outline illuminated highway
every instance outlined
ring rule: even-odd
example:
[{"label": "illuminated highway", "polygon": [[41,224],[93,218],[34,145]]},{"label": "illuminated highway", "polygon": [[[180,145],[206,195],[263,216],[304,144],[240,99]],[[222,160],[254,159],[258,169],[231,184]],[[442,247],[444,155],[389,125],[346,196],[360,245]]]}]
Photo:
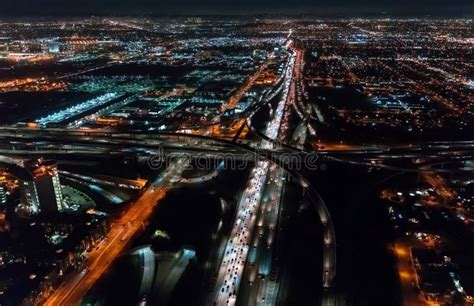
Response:
[{"label": "illuminated highway", "polygon": [[397,258],[398,274],[401,286],[401,290],[403,293],[403,305],[422,305],[424,304],[421,298],[419,297],[414,285],[417,282],[416,271],[413,265],[412,251],[410,243],[403,241],[398,241],[394,246],[394,252]]},{"label": "illuminated highway", "polygon": [[116,259],[127,247],[137,234],[143,230],[144,226],[144,222],[148,220],[155,207],[165,195],[167,191],[171,186],[171,179],[180,177],[188,162],[188,159],[181,159],[171,165],[161,175],[145,189],[139,198],[119,219],[115,221],[105,239],[99,243],[97,247],[88,254],[83,264],[84,268],[80,271],[71,272],[57,289],[48,297],[46,297],[44,305],[77,305],[85,295],[105,272],[109,269]]},{"label": "illuminated highway", "polygon": [[[271,164],[267,161],[259,161],[251,171],[250,178],[238,204],[236,216],[224,253],[219,269],[216,285],[209,304],[214,305],[235,305],[237,300],[244,270],[246,266],[249,253],[249,249],[254,233],[263,192],[267,179],[268,171]],[[294,55],[292,55],[286,72],[285,83],[282,96],[272,119],[267,125],[265,133],[269,138],[276,139],[280,130],[281,123],[285,106],[288,100],[288,93],[292,78],[294,59]],[[273,149],[273,143],[263,140],[261,146],[266,149]]]},{"label": "illuminated highway", "polygon": [[[15,150],[15,141],[20,141],[32,145],[32,150],[41,148],[43,144],[34,142],[42,139],[54,143],[59,143],[66,150],[69,143],[74,144],[95,145],[100,144],[122,146],[126,145],[133,146],[157,146],[192,147],[199,149],[203,144],[208,146],[223,142],[224,140],[203,135],[196,135],[180,133],[134,131],[136,132],[117,132],[113,130],[86,129],[68,130],[53,128],[38,129],[34,128],[23,128],[0,127],[0,138],[5,140],[0,141],[6,150]],[[356,145],[335,143],[313,143],[319,154],[324,155],[332,154],[347,155],[381,155],[387,158],[394,158],[433,154],[444,152],[453,154],[457,152],[474,150],[474,141],[449,141],[441,142],[427,141],[422,143],[412,144],[395,144],[391,145],[379,144]],[[190,140],[199,138],[203,141],[194,147]]]},{"label": "illuminated highway", "polygon": [[261,202],[257,217],[257,226],[253,234],[252,242],[249,246],[249,252],[248,261],[245,270],[243,282],[241,288],[240,305],[276,305],[279,287],[279,280],[275,279],[271,279],[271,273],[276,267],[273,266],[274,248],[283,187],[285,175],[285,171],[274,163],[270,168],[266,187]]}]

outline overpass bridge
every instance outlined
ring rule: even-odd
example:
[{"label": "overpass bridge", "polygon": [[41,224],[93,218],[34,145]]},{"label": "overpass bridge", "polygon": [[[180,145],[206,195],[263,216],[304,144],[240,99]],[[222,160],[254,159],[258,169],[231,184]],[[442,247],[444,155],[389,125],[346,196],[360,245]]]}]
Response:
[{"label": "overpass bridge", "polygon": [[[150,141],[160,141],[181,146],[185,145],[191,140],[198,140],[206,141],[199,144],[223,144],[231,142],[230,140],[208,136],[177,132],[161,131],[133,130],[97,129],[84,129],[40,128],[20,128],[8,126],[2,126],[0,129],[0,142],[6,143],[21,140],[39,141],[44,140],[55,141],[67,141],[71,140],[89,142],[95,140],[105,143],[115,141],[120,141],[122,145],[133,144],[147,145]],[[349,145],[329,147],[324,149],[315,149],[316,152],[322,155],[353,155],[380,156],[385,158],[410,157],[416,157],[421,152],[424,156],[434,153],[444,152],[447,154],[451,152],[474,152],[474,141],[452,141],[446,142],[432,141],[415,144],[396,144],[392,145],[378,144],[356,145],[358,146]],[[300,149],[280,143],[277,144],[292,151],[299,151],[308,152],[309,150]],[[269,141],[274,141],[263,134],[256,131],[251,127],[255,131],[259,137]],[[233,142],[243,144],[249,144],[253,141],[240,139]]]},{"label": "overpass bridge", "polygon": [[[286,170],[293,178],[298,183],[305,189],[308,197],[314,204],[319,215],[323,226],[325,241],[323,260],[323,284],[325,288],[330,288],[334,286],[335,282],[336,268],[336,247],[334,227],[328,210],[323,200],[319,194],[305,177],[296,169],[290,164],[288,160],[270,151],[266,151],[243,144],[221,139],[215,139],[204,136],[196,135],[186,135],[173,132],[171,136],[180,139],[188,139],[214,141],[218,143],[223,144],[234,151],[239,152],[250,153],[250,156],[261,159],[265,159],[275,163]],[[141,138],[143,140],[143,134],[125,134],[126,138],[136,140]],[[88,140],[94,140],[91,144],[91,149],[86,152],[93,152],[97,147],[97,140],[93,137]],[[55,131],[46,130],[46,134],[55,133],[63,133],[64,131]],[[21,152],[11,150],[11,155],[15,155]],[[110,141],[104,141],[102,145],[111,145]],[[83,152],[69,152],[69,154],[79,154]],[[43,133],[44,131],[35,130],[34,133]],[[33,149],[31,152],[22,152],[25,154],[35,153]],[[216,156],[213,151],[209,156]],[[72,131],[66,131],[66,134],[71,134]],[[104,138],[103,131],[100,135]],[[36,151],[43,154],[46,152]],[[301,154],[305,153],[296,151]],[[72,132],[77,134],[77,131]],[[82,141],[86,140],[84,137]],[[147,133],[145,136],[149,136]],[[111,137],[114,139],[117,137]],[[121,145],[124,146],[123,142]]]},{"label": "overpass bridge", "polygon": [[[306,149],[299,149],[273,140],[262,134],[256,134],[265,140],[275,142],[279,148],[270,150],[254,148],[256,153],[249,155],[247,149],[252,147],[252,141],[236,141],[201,135],[167,132],[131,131],[127,132],[83,129],[67,130],[52,128],[27,128],[19,129],[8,127],[0,127],[0,154],[8,156],[66,156],[71,155],[100,156],[134,154],[171,156],[181,153],[197,154],[198,157],[210,159],[215,158],[221,158],[237,161],[253,159],[257,156],[275,161],[285,159],[295,168],[309,154],[317,154],[319,160],[334,161],[368,167],[398,171],[415,172],[425,171],[431,163],[469,160],[474,158],[474,141],[430,142],[416,145],[404,144],[393,146],[378,145],[364,146],[352,146],[346,145],[341,148],[311,151]],[[425,160],[420,166],[404,167],[378,163],[373,163],[374,159],[387,161],[401,159],[421,159]],[[452,172],[452,169],[435,169],[440,172]]]}]

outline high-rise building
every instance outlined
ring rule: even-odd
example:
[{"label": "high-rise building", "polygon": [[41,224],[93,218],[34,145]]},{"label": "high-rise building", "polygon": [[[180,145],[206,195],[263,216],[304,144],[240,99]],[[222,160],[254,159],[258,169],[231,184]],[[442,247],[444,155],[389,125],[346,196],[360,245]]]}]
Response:
[{"label": "high-rise building", "polygon": [[45,161],[41,159],[24,162],[24,166],[28,173],[29,178],[22,181],[21,193],[23,202],[31,213],[56,213],[64,210],[63,200],[56,162],[52,161]]}]

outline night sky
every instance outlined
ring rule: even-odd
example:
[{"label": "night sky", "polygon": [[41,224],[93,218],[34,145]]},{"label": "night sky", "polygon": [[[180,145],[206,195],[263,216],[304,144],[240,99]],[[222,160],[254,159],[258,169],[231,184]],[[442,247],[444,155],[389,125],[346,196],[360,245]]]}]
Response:
[{"label": "night sky", "polygon": [[306,13],[320,15],[353,15],[384,12],[395,15],[423,15],[430,14],[435,15],[472,16],[474,11],[474,0],[342,0],[214,0],[0,0],[0,15],[51,15],[72,14],[76,15],[87,14],[107,15],[120,14],[152,14],[156,15],[169,14],[242,14],[269,13],[292,14]]}]

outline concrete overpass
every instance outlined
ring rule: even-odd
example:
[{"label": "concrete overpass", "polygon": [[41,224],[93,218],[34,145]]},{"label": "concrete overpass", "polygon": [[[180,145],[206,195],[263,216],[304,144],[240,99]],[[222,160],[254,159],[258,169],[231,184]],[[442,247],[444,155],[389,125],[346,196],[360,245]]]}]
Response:
[{"label": "concrete overpass", "polygon": [[[244,142],[236,142],[229,140],[200,135],[177,133],[132,132],[118,133],[107,131],[40,129],[30,129],[16,130],[12,128],[0,128],[0,154],[11,156],[38,156],[57,155],[61,156],[73,154],[88,156],[113,155],[131,153],[153,154],[152,149],[157,154],[170,155],[177,153],[200,153],[202,157],[210,158],[217,154],[228,155],[237,160],[249,159],[246,149],[250,147]],[[259,150],[258,155],[274,160],[285,158],[292,160],[300,159],[310,153],[316,153],[320,159],[362,166],[395,171],[415,172],[426,171],[421,167],[406,167],[394,166],[387,164],[373,163],[367,159],[413,159],[430,157],[424,165],[434,162],[471,160],[474,155],[474,142],[468,141],[459,141],[448,144],[436,142],[430,142],[416,146],[412,145],[401,145],[390,147],[376,146],[353,149],[349,145],[344,149],[311,151],[299,149],[282,143],[276,142],[280,149],[274,150]],[[275,141],[258,132],[257,136],[269,141]],[[452,172],[455,170],[441,169],[435,169],[440,172]]]}]

